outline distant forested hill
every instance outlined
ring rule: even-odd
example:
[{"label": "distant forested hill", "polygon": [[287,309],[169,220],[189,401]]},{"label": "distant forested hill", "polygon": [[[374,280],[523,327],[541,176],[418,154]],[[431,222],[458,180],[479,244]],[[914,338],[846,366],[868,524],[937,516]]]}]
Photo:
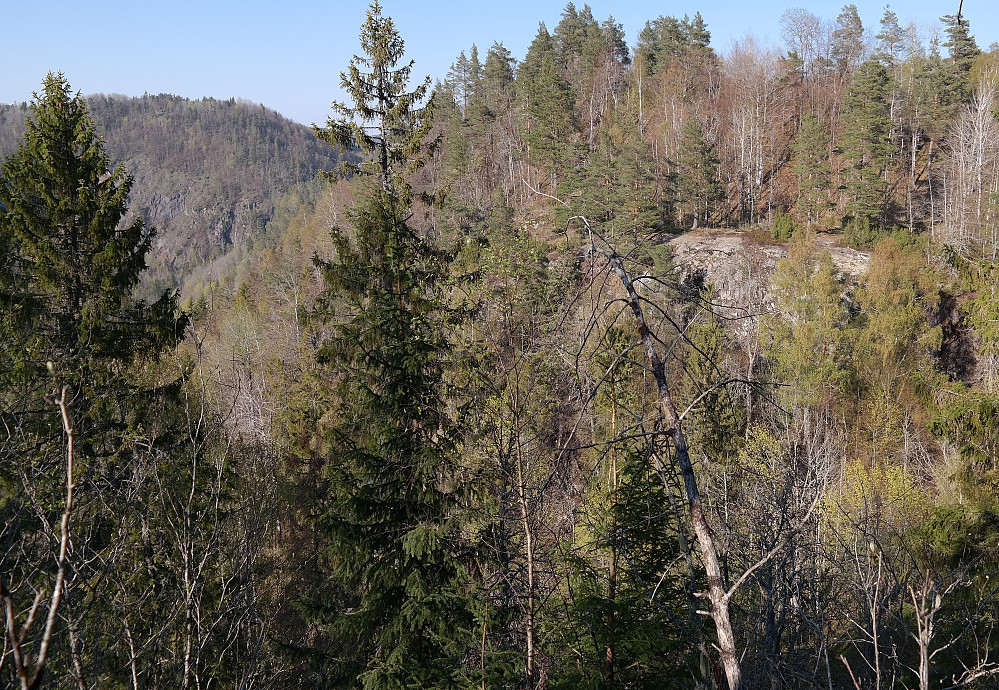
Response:
[{"label": "distant forested hill", "polygon": [[[318,170],[335,168],[339,161],[329,146],[315,139],[310,129],[260,105],[240,100],[190,99],[168,94],[146,95],[139,98],[97,94],[86,99],[99,134],[103,136],[112,161],[123,163],[135,180],[130,201],[130,213],[141,215],[159,230],[150,259],[152,278],[158,284],[179,284],[192,269],[236,246],[244,245],[262,230],[274,214],[275,204],[290,187],[316,178]],[[28,108],[26,104],[0,105],[0,155],[11,154],[23,134]]]}]

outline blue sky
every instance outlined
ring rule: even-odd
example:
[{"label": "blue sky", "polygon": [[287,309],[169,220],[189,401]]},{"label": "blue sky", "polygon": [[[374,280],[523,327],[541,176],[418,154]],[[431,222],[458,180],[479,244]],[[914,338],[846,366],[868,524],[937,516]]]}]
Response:
[{"label": "blue sky", "polygon": [[[332,99],[341,97],[338,75],[358,48],[357,35],[368,5],[360,0],[292,0],[277,2],[216,0],[160,2],[137,0],[50,0],[44,3],[10,2],[3,11],[5,25],[0,42],[0,103],[28,101],[48,71],[63,71],[74,88],[86,93],[119,93],[131,96],[164,92],[190,97],[242,98],[263,104],[301,123],[324,122]],[[408,56],[416,60],[415,74],[443,78],[457,54],[475,43],[483,56],[493,41],[500,41],[518,58],[522,58],[541,21],[553,30],[566,3],[562,0],[426,1],[383,0],[384,13],[393,17],[406,42]],[[713,0],[697,3],[642,3],[595,0],[589,3],[598,21],[612,15],[624,28],[631,46],[646,21],[660,15],[682,16],[700,11],[712,34],[712,44],[721,55],[749,32],[761,43],[780,47],[779,18],[787,8],[802,7],[832,22],[845,2],[778,0],[760,3],[743,0]],[[939,26],[938,17],[957,11],[957,1],[905,0],[892,6],[903,26],[913,21],[926,32]],[[964,0],[964,13],[982,49],[999,40],[999,4],[994,0]],[[876,28],[886,3],[854,0],[866,28]]]}]

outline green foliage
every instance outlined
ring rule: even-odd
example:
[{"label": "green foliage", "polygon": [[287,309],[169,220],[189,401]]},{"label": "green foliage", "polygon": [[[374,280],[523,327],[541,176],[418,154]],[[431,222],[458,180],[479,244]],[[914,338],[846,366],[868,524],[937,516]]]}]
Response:
[{"label": "green foliage", "polygon": [[925,315],[927,310],[936,307],[936,297],[932,277],[928,275],[918,250],[901,246],[893,237],[879,243],[872,254],[869,271],[856,295],[856,301],[861,313],[858,321],[859,335],[855,359],[857,367],[863,369],[863,379],[875,385],[881,385],[887,390],[895,390],[907,373],[929,367],[928,354],[939,347],[939,330],[930,328]]},{"label": "green foliage", "polygon": [[857,248],[868,248],[873,246],[886,236],[886,233],[877,227],[872,227],[871,218],[867,216],[847,216],[843,223],[843,239],[849,246]]},{"label": "green foliage", "polygon": [[690,116],[684,122],[677,154],[674,194],[677,210],[682,225],[687,217],[692,218],[692,227],[697,228],[701,219],[706,223],[712,210],[713,204],[724,197],[722,186],[718,181],[718,161],[714,147],[706,139],[700,123],[696,117]]},{"label": "green foliage", "polygon": [[951,567],[958,567],[971,560],[991,552],[999,537],[999,513],[995,513],[995,506],[991,506],[991,510],[983,510],[960,506],[939,506],[934,508],[929,518],[915,530],[917,539],[923,541],[932,549],[933,555],[944,560]]},{"label": "green foliage", "polygon": [[829,162],[829,136],[819,120],[810,113],[803,117],[793,147],[795,158],[795,171],[799,180],[799,194],[796,204],[797,212],[806,216],[809,228],[814,223],[820,225],[830,207],[828,192],[831,186],[831,168]]},{"label": "green foliage", "polygon": [[[976,57],[981,53],[974,38],[971,34],[969,21],[960,15],[946,15],[940,19],[945,26],[945,32],[947,39],[942,45],[947,48],[956,73],[965,76],[969,73]],[[970,84],[966,83],[960,88],[965,89],[970,89]]]},{"label": "green foliage", "polygon": [[955,445],[963,462],[960,476],[956,478],[965,486],[968,497],[980,505],[990,508],[994,506],[996,496],[999,491],[999,399],[996,395],[979,392],[948,401],[929,422],[929,428],[932,433]]},{"label": "green foliage", "polygon": [[842,289],[829,252],[818,253],[813,232],[799,231],[793,236],[786,259],[779,262],[775,278],[778,313],[764,322],[771,335],[770,355],[773,359],[779,379],[793,384],[787,391],[791,404],[829,404],[849,387],[851,376],[847,363],[851,349],[851,334],[844,327],[850,318],[842,299]]},{"label": "green foliage", "polygon": [[509,50],[497,42],[492,45],[487,53],[482,75],[482,88],[483,96],[490,111],[497,115],[509,111],[513,101],[515,84],[514,71],[515,61]]},{"label": "green foliage", "polygon": [[[170,584],[186,580],[186,605],[198,605],[205,619],[219,612],[220,591],[193,594],[219,585],[177,565],[196,548],[214,568],[222,559],[210,534],[178,542],[178,520],[220,515],[229,478],[221,463],[202,475],[227,486],[194,486],[182,493],[191,510],[184,516],[177,514],[179,496],[165,497],[158,480],[170,485],[184,476],[185,463],[200,462],[181,452],[184,440],[203,442],[199,429],[185,437],[174,424],[182,418],[178,374],[157,368],[158,356],[178,343],[187,320],[176,316],[175,297],[166,294],[151,305],[134,298],[152,236],[140,218],[126,222],[130,179],[121,166],[113,168],[82,99],[74,95],[62,75],[49,75],[34,100],[23,143],[4,163],[0,187],[0,240],[6,250],[0,273],[4,309],[0,401],[6,437],[0,444],[0,466],[4,466],[0,503],[4,534],[4,594],[19,602],[33,600],[33,591],[51,590],[58,520],[65,504],[66,449],[60,414],[46,394],[60,387],[68,391],[68,423],[74,432],[74,501],[68,525],[72,536],[68,578],[54,634],[50,676],[61,682],[75,672],[104,685],[124,684],[130,658],[183,684],[202,668],[201,653],[187,670],[166,660],[179,657],[185,626],[172,626],[178,603]],[[124,641],[129,634],[143,652],[139,661]],[[217,650],[230,644],[217,637]],[[201,508],[192,508],[197,493]]]},{"label": "green foliage", "polygon": [[649,75],[663,71],[674,60],[691,55],[714,55],[710,45],[710,33],[701,15],[698,11],[691,20],[686,14],[681,21],[671,16],[660,16],[654,20],[646,22],[645,26],[639,34],[636,52],[636,58]]},{"label": "green foliage", "polygon": [[447,688],[471,639],[458,634],[470,627],[469,603],[464,594],[466,547],[462,545],[461,506],[466,505],[467,487],[454,458],[461,437],[444,401],[454,399],[445,379],[446,353],[450,347],[443,330],[437,293],[442,267],[441,258],[405,224],[405,212],[389,195],[377,189],[349,215],[357,238],[351,242],[342,231],[336,238],[337,256],[332,262],[318,262],[328,287],[324,300],[333,334],[318,352],[319,361],[342,377],[337,387],[336,420],[328,441],[332,461],[327,465],[328,492],[318,524],[328,544],[323,558],[335,582],[358,598],[356,610],[335,615],[331,628],[337,640],[359,643],[364,651],[350,656],[360,663],[364,688],[394,687],[413,682]]},{"label": "green foliage", "polygon": [[557,70],[554,41],[542,24],[517,74],[517,85],[518,97],[528,118],[528,124],[524,135],[529,160],[557,180],[562,170],[573,162],[577,127],[577,114],[570,86]]},{"label": "green foliage", "polygon": [[[704,584],[649,384],[632,329],[606,325],[628,313],[599,253],[582,251],[569,215],[544,195],[560,197],[646,272],[635,284],[653,327],[675,321],[676,334],[662,340],[703,489],[703,506],[719,542],[727,588],[756,566],[729,601],[747,687],[873,687],[871,638],[881,644],[882,681],[915,687],[917,618],[936,605],[933,681],[953,685],[993,638],[999,403],[999,312],[995,266],[952,256],[950,271],[940,269],[938,211],[955,200],[939,165],[956,148],[952,124],[992,58],[978,57],[966,20],[945,17],[946,43],[924,46],[886,9],[867,64],[860,14],[848,4],[829,31],[804,9],[785,16],[786,60],[747,44],[718,62],[702,17],[652,19],[638,37],[633,69],[622,27],[570,2],[551,33],[542,26],[522,63],[497,42],[484,57],[467,45],[426,104],[427,82],[411,89],[402,39],[375,3],[361,32],[362,53],[341,76],[350,97],[317,134],[354,157],[332,187],[289,186],[335,164],[336,154],[301,145],[302,130],[253,104],[161,96],[91,98],[90,113],[109,137],[105,150],[81,113],[70,93],[20,129],[28,106],[0,106],[0,151],[26,130],[25,144],[3,169],[0,214],[0,422],[0,537],[3,583],[21,623],[36,591],[51,590],[53,536],[63,499],[61,426],[43,396],[54,386],[45,361],[74,389],[81,469],[72,537],[73,578],[57,624],[50,685],[109,687],[693,687],[719,684],[698,601]],[[762,152],[751,176],[789,253],[770,280],[767,238],[753,232],[734,272],[720,271],[724,293],[665,305],[659,300],[697,256],[659,234],[667,225],[702,226],[742,206],[743,145]],[[170,297],[157,308],[139,297],[229,246],[231,254],[195,270],[183,293],[198,336],[175,363],[156,360],[177,339]],[[151,234],[123,211],[130,180],[108,161],[127,160],[137,175],[131,207],[191,226],[164,234],[159,276],[141,273]],[[836,206],[847,245],[871,249],[866,277],[817,249],[813,230],[831,227]],[[729,378],[774,383],[776,402],[757,389],[743,405],[721,385]],[[37,149],[50,120],[76,150],[77,160]],[[707,262],[713,275],[732,238],[723,239]],[[83,218],[73,242],[40,230],[67,229]],[[904,198],[907,231],[889,229]],[[82,179],[61,179],[46,168],[82,170]],[[411,202],[418,192],[435,203],[418,211]],[[727,302],[723,319],[708,304]]]},{"label": "green foliage", "polygon": [[[629,244],[637,244],[639,239],[663,229],[665,221],[648,147],[639,136],[635,113],[628,107],[618,107],[609,112],[601,122],[595,150],[591,152],[585,166],[579,166],[568,172],[560,188],[560,198],[572,200],[573,214],[582,215],[608,239]],[[568,211],[563,207],[557,210],[558,221],[561,225],[568,217]]]},{"label": "green foliage", "polygon": [[684,403],[693,405],[688,418],[688,444],[713,463],[724,463],[734,452],[743,431],[738,409],[726,383],[730,377],[724,369],[727,340],[722,321],[714,312],[715,290],[711,285],[702,290],[697,302],[690,307],[692,313],[685,329],[686,341],[684,364]]},{"label": "green foliage", "polygon": [[663,486],[664,468],[657,469],[649,455],[651,448],[621,440],[612,452],[618,455],[616,484],[606,484],[609,477],[602,475],[603,488],[591,487],[591,506],[580,518],[579,537],[569,558],[571,607],[566,612],[568,619],[551,632],[559,671],[549,684],[555,688],[610,687],[661,688],[684,687],[683,679],[700,676],[700,657],[692,640],[700,623],[691,608],[690,588],[693,575],[684,556],[685,535],[677,533],[679,516],[665,508],[672,502]]},{"label": "green foliage", "polygon": [[853,218],[873,220],[883,228],[888,206],[886,173],[896,148],[890,138],[892,123],[889,116],[889,102],[891,79],[885,66],[873,60],[861,64],[854,75],[845,97],[844,128],[841,146],[845,168],[846,187],[848,198],[846,206],[848,212]]},{"label": "green foliage", "polygon": [[899,67],[905,55],[906,47],[903,31],[898,22],[898,15],[886,5],[880,24],[881,29],[875,37],[877,44],[876,52],[871,58],[881,61],[891,70]]},{"label": "green foliage", "polygon": [[390,17],[383,17],[379,3],[375,0],[370,7],[360,35],[361,47],[365,57],[353,56],[346,72],[340,74],[341,86],[352,98],[352,106],[334,100],[332,107],[338,118],[329,117],[325,128],[314,127],[315,136],[336,148],[347,151],[358,149],[370,159],[361,166],[346,160],[341,169],[347,175],[361,173],[379,177],[384,191],[395,190],[406,201],[409,189],[403,178],[405,172],[421,165],[424,140],[430,126],[429,111],[418,106],[426,96],[430,83],[429,76],[411,91],[407,91],[413,62],[404,63],[404,42]]},{"label": "green foliage", "polygon": [[848,4],[843,7],[836,20],[836,27],[833,32],[831,46],[831,56],[838,69],[844,72],[854,69],[860,61],[865,49],[864,42],[864,29],[855,4]]},{"label": "green foliage", "polygon": [[[366,168],[374,181],[347,216],[353,230],[334,229],[335,258],[315,261],[327,286],[320,303],[331,335],[317,352],[318,362],[338,378],[333,425],[328,435],[327,491],[316,523],[325,542],[321,562],[345,596],[350,610],[328,610],[316,602],[337,657],[335,673],[348,685],[355,676],[364,688],[453,687],[460,685],[462,662],[474,643],[468,585],[471,551],[465,541],[463,516],[473,488],[456,460],[461,437],[454,405],[457,393],[448,383],[450,345],[442,298],[447,258],[409,226],[408,186],[395,166],[416,167],[417,146],[428,123],[412,110],[424,87],[406,92],[409,67],[393,69],[402,58],[402,40],[375,2],[360,35],[367,58],[354,58],[347,78],[355,107],[334,106],[340,115],[361,120],[329,120],[327,129],[316,134],[341,144],[351,140],[376,154]],[[367,135],[366,122],[375,118],[378,135]],[[372,68],[371,81],[357,70],[361,64]]]},{"label": "green foliage", "polygon": [[967,304],[968,323],[974,327],[979,339],[979,363],[980,379],[984,388],[991,393],[999,392],[999,287],[995,278],[999,272],[999,265],[993,262],[982,262],[975,271],[968,270],[971,286],[978,292]]},{"label": "green foliage", "polygon": [[790,240],[795,230],[793,218],[790,213],[775,212],[774,217],[772,235],[775,240],[782,241],[786,241]]},{"label": "green foliage", "polygon": [[179,337],[173,319],[173,302],[165,294],[154,306],[134,302],[132,297],[153,238],[140,217],[125,226],[126,200],[132,183],[122,167],[112,168],[82,99],[71,95],[68,83],[59,75],[48,76],[44,92],[32,101],[33,112],[22,146],[4,163],[0,202],[7,211],[0,216],[2,232],[15,256],[8,256],[12,293],[8,296],[13,307],[25,310],[35,322],[27,353],[36,372],[43,371],[47,359],[57,363],[62,380],[75,386],[101,386],[108,367],[96,365],[158,351]]}]

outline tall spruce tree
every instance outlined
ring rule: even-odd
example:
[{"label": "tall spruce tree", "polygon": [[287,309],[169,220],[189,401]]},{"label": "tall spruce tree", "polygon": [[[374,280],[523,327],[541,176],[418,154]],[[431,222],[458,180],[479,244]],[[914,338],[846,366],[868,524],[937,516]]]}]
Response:
[{"label": "tall spruce tree", "polygon": [[819,120],[813,114],[809,113],[803,116],[793,147],[795,158],[795,171],[799,178],[799,194],[796,204],[797,211],[806,217],[806,221],[809,228],[815,223],[820,223],[830,206],[827,196],[831,183],[831,169],[829,163],[829,137]]},{"label": "tall spruce tree", "polygon": [[[5,638],[12,641],[31,624],[14,618],[14,611],[27,610],[36,594],[61,589],[61,601],[53,598],[48,611],[32,611],[52,617],[49,665],[53,675],[96,677],[108,671],[102,658],[121,631],[109,599],[115,597],[122,542],[129,537],[118,518],[140,464],[146,403],[156,396],[136,384],[135,364],[177,342],[185,324],[175,318],[175,300],[168,294],[152,305],[133,298],[153,235],[140,218],[125,222],[131,180],[122,166],[112,167],[83,100],[60,74],[49,74],[33,99],[23,141],[3,165],[0,177],[0,312],[0,422],[5,430],[0,441],[0,522],[3,526],[0,556],[0,590],[8,607]],[[56,559],[60,514],[66,514],[65,538],[73,547]],[[74,470],[70,473],[66,429],[72,429]],[[66,405],[65,414],[51,403],[60,393]],[[53,568],[57,560],[65,581],[60,583]],[[39,641],[38,623],[27,639]],[[72,511],[66,490],[72,476]]]},{"label": "tall spruce tree", "polygon": [[975,59],[981,52],[970,30],[969,21],[959,13],[955,15],[946,15],[941,18],[946,36],[943,47],[948,48],[947,77],[941,97],[945,105],[949,105],[952,111],[956,111],[960,104],[969,101],[973,88],[970,72]]},{"label": "tall spruce tree", "polygon": [[557,186],[562,170],[570,164],[576,151],[577,114],[570,85],[561,75],[556,62],[557,48],[553,38],[542,24],[517,72],[518,100],[526,117],[526,129],[524,137],[528,150],[528,159],[549,177],[553,187]]},{"label": "tall spruce tree", "polygon": [[359,148],[368,158],[361,166],[345,160],[341,172],[378,176],[381,182],[382,190],[404,202],[409,202],[409,186],[404,182],[407,169],[422,164],[423,158],[419,155],[431,122],[426,108],[418,106],[425,98],[430,85],[430,77],[408,92],[413,60],[403,64],[404,42],[390,17],[382,17],[380,4],[376,0],[372,4],[360,34],[361,48],[367,57],[353,56],[346,72],[340,73],[341,87],[352,97],[352,106],[334,100],[332,107],[338,118],[328,118],[326,128],[312,127],[317,137],[333,146],[348,150]]},{"label": "tall spruce tree", "polygon": [[332,120],[318,135],[333,143],[355,142],[372,155],[366,170],[377,183],[362,182],[363,196],[348,216],[351,227],[334,231],[335,257],[317,261],[326,285],[322,303],[332,335],[318,352],[318,359],[338,380],[326,472],[329,493],[320,510],[318,529],[326,541],[323,560],[343,599],[314,602],[334,646],[334,675],[327,680],[337,687],[392,688],[458,686],[470,643],[471,616],[466,593],[468,551],[464,545],[462,516],[470,483],[463,480],[455,457],[460,438],[447,376],[449,346],[440,296],[447,266],[445,256],[408,224],[410,191],[396,164],[413,165],[427,127],[428,112],[417,107],[425,89],[406,90],[412,62],[401,66],[404,42],[377,2],[371,5],[360,38],[366,58],[355,57],[342,81],[356,104],[334,108],[348,119]]}]

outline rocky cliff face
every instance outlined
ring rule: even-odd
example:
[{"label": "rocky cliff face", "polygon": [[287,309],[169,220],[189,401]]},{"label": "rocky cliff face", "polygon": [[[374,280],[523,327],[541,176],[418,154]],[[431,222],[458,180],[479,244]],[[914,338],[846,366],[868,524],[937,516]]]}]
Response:
[{"label": "rocky cliff face", "polygon": [[[675,264],[685,278],[699,274],[715,287],[718,301],[733,308],[759,306],[771,306],[772,277],[779,261],[787,257],[787,245],[773,242],[761,242],[758,234],[750,232],[700,229],[688,232],[674,238],[668,243],[674,252]],[[867,272],[871,254],[842,246],[836,236],[818,235],[817,240],[819,251],[828,250],[848,291],[855,285],[858,278]]]}]

